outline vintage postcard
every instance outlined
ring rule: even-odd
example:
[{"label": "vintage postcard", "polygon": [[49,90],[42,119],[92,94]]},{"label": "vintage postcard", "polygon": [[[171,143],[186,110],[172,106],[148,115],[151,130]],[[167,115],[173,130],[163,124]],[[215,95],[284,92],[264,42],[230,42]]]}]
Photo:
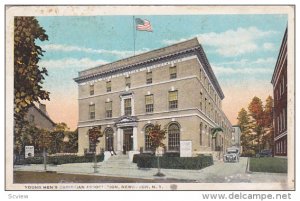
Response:
[{"label": "vintage postcard", "polygon": [[295,46],[295,7],[290,5],[264,6],[201,6],[197,5],[181,6],[162,5],[126,6],[21,6],[7,5],[5,9],[6,67],[6,190],[156,190],[295,190],[295,96]]}]

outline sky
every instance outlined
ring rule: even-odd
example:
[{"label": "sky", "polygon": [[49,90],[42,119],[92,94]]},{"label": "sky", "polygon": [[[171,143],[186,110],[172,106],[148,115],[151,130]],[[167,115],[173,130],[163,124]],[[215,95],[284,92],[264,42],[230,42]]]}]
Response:
[{"label": "sky", "polygon": [[[238,111],[243,107],[247,107],[252,98],[256,96],[264,101],[268,95],[272,95],[272,86],[270,82],[276,62],[283,35],[287,24],[287,15],[262,14],[240,15],[225,15],[168,15],[134,16],[136,17],[149,20],[152,26],[153,32],[136,31],[135,53],[137,54],[159,48],[192,38],[197,37],[202,45],[225,96],[222,104],[223,110],[232,124],[236,124]],[[133,55],[134,47],[133,37],[134,31],[133,16],[113,16],[45,16],[37,17],[40,24],[45,30],[49,37],[49,41],[35,41],[46,51],[40,61],[39,65],[47,68],[49,75],[45,79],[43,87],[50,92],[50,101],[45,101],[49,116],[56,122],[65,122],[72,130],[76,128],[78,119],[78,88],[73,79],[78,76],[79,71],[128,57]]]}]

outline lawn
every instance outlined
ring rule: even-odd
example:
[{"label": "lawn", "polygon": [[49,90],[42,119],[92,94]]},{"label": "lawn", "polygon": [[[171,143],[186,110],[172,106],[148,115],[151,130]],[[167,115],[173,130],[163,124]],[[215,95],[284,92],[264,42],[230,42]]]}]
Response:
[{"label": "lawn", "polygon": [[287,159],[283,158],[270,157],[267,157],[263,158],[250,158],[250,171],[255,172],[261,172],[278,173],[287,173]]}]

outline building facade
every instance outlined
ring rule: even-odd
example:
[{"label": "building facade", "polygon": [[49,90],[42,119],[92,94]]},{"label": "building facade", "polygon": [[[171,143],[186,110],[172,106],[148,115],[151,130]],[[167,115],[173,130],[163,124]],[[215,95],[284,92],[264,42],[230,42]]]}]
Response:
[{"label": "building facade", "polygon": [[[235,125],[233,126],[232,127],[232,146],[233,146],[237,147],[241,149],[241,139],[240,140],[241,134],[241,130],[239,125]],[[240,151],[241,152],[243,150],[240,150]]]},{"label": "building facade", "polygon": [[28,109],[28,111],[25,117],[25,118],[29,123],[34,125],[38,128],[43,129],[41,128],[48,130],[53,130],[56,124],[53,121],[49,116],[46,109],[46,105],[44,104],[39,103],[39,107],[38,107],[35,105],[34,105]]},{"label": "building facade", "polygon": [[[101,149],[109,150],[111,148],[118,152],[125,150],[129,152],[150,151],[148,131],[156,123],[166,130],[166,138],[164,142],[167,152],[180,152],[180,141],[192,141],[192,154],[203,153],[210,153],[218,148],[223,150],[230,144],[232,127],[222,110],[222,101],[224,95],[206,57],[202,47],[196,38],[166,47],[79,72],[79,76],[74,79],[78,84],[79,119],[78,123],[79,143],[79,154],[81,155],[90,148],[88,130],[93,127],[100,125],[104,135],[97,147],[97,152]],[[212,139],[211,128],[222,127],[223,131],[218,134],[216,138]]]},{"label": "building facade", "polygon": [[273,86],[273,91],[274,103],[273,114],[274,136],[274,156],[287,156],[287,34],[288,30],[286,29],[282,42],[277,60],[275,68],[273,74],[271,82]]}]

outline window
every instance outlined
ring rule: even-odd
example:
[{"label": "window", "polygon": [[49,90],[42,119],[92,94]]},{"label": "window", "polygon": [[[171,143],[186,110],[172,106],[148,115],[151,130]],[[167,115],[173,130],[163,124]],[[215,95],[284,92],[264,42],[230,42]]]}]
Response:
[{"label": "window", "polygon": [[106,151],[110,151],[114,150],[113,141],[113,129],[111,128],[107,128],[105,131],[105,149]]},{"label": "window", "polygon": [[96,150],[96,144],[92,138],[90,134],[89,135],[89,152],[93,152],[93,154]]},{"label": "window", "polygon": [[205,115],[207,111],[206,107],[207,109],[207,99],[205,97],[204,110]]},{"label": "window", "polygon": [[154,104],[153,95],[146,95],[145,98],[145,102],[146,112],[149,113],[153,112],[154,107],[153,106]]},{"label": "window", "polygon": [[202,111],[203,108],[202,107],[203,95],[201,91],[200,94],[200,110]]},{"label": "window", "polygon": [[95,119],[95,104],[91,104],[90,106],[89,104],[89,115],[90,119]]},{"label": "window", "polygon": [[203,143],[203,139],[201,138],[203,138],[202,134],[203,130],[202,132],[203,126],[202,122],[201,124],[200,122],[200,145],[201,147]]},{"label": "window", "polygon": [[283,109],[283,129],[286,129],[286,118],[285,109]]},{"label": "window", "polygon": [[177,70],[176,66],[173,66],[169,68],[170,78],[170,79],[174,79],[177,78]]},{"label": "window", "polygon": [[125,86],[129,88],[131,87],[131,82],[130,77],[125,77]]},{"label": "window", "polygon": [[177,109],[178,107],[178,91],[169,91],[169,109]]},{"label": "window", "polygon": [[175,123],[173,123],[169,125],[168,132],[168,149],[172,151],[179,151],[180,145],[180,131],[179,126]]},{"label": "window", "polygon": [[152,72],[147,72],[146,75],[146,84],[151,84],[152,82]]},{"label": "window", "polygon": [[130,97],[129,99],[125,99],[124,101],[125,115],[127,116],[131,116],[132,112],[131,101]]},{"label": "window", "polygon": [[106,118],[111,118],[112,116],[112,101],[108,102],[105,103]]},{"label": "window", "polygon": [[106,84],[106,90],[107,92],[111,92],[111,81],[107,81]]},{"label": "window", "polygon": [[149,126],[148,124],[145,128],[145,151],[149,151],[151,150],[151,146],[149,134],[150,130],[154,127],[153,126],[151,123]]},{"label": "window", "polygon": [[90,94],[90,95],[94,95],[94,85],[92,85],[94,84],[90,85],[90,90],[89,88]]}]

